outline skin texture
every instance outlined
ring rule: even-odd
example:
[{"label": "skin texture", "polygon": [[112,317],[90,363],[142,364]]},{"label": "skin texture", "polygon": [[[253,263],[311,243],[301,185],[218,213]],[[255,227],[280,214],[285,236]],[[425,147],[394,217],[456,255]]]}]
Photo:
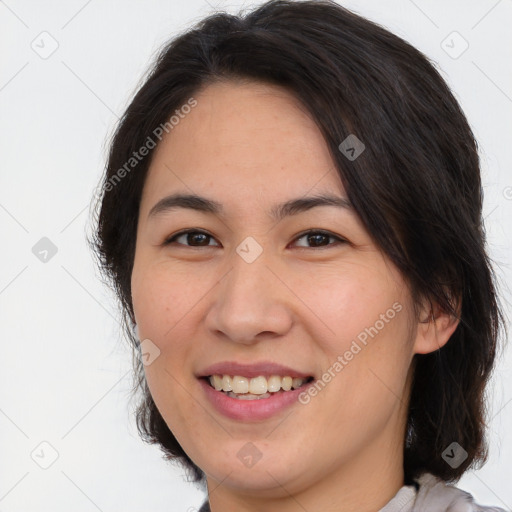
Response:
[{"label": "skin texture", "polygon": [[[432,352],[446,343],[456,326],[456,319],[434,310],[435,322],[421,322],[430,316],[430,306],[425,302],[419,318],[415,318],[409,289],[396,267],[381,253],[354,211],[325,205],[275,222],[267,214],[271,207],[286,200],[326,192],[346,196],[321,133],[296,99],[280,87],[249,82],[227,82],[211,85],[195,96],[198,105],[161,141],[153,158],[142,195],[132,280],[133,306],[141,340],[150,339],[160,350],[160,356],[145,368],[147,381],[157,407],[184,450],[206,474],[212,511],[322,512],[375,511],[384,506],[403,484],[402,451],[413,354]],[[218,413],[207,400],[194,374],[215,362],[233,360],[243,363],[266,360],[281,363],[319,378],[351,345],[352,341],[398,302],[401,308],[308,404],[297,404],[260,423],[234,421]],[[181,208],[148,218],[149,211],[160,199],[174,192],[195,193],[223,203],[225,212],[221,216]],[[250,235],[264,250],[254,262],[248,264],[235,250]],[[249,441],[263,454],[255,465],[246,468],[236,454]],[[207,231],[212,238],[182,236],[166,247],[163,243],[172,235],[185,228]],[[323,229],[348,241],[342,244],[333,238],[296,237],[307,229]]]}]

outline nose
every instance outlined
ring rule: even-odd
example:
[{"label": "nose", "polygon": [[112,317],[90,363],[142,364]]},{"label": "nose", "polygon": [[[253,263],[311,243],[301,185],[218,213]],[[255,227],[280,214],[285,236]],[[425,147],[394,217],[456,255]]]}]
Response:
[{"label": "nose", "polygon": [[232,257],[232,264],[229,270],[212,291],[213,297],[212,304],[206,318],[206,327],[217,336],[221,336],[234,342],[250,345],[267,338],[283,336],[290,330],[293,323],[293,318],[290,306],[291,300],[290,292],[278,277],[279,273],[262,254],[258,259],[249,263],[236,253]]}]

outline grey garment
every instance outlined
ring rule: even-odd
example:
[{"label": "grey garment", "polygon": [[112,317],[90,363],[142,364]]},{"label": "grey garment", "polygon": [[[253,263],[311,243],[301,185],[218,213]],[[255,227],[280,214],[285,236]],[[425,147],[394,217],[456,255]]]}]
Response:
[{"label": "grey garment", "polygon": [[481,505],[474,502],[472,495],[452,485],[448,484],[444,481],[429,473],[423,473],[417,480],[419,487],[416,498],[410,512],[508,512],[501,508]]},{"label": "grey garment", "polygon": [[208,498],[203,504],[200,509],[199,512],[211,512],[209,505],[209,503]]},{"label": "grey garment", "polygon": [[417,496],[417,488],[413,485],[409,486],[403,485],[396,494],[379,512],[412,512],[415,500]]},{"label": "grey garment", "polygon": [[[449,484],[429,473],[423,473],[416,481],[420,487],[418,491],[415,486],[405,486],[401,487],[395,496],[381,509],[377,512],[511,512],[501,508],[484,506],[476,504],[472,496],[468,493]],[[211,512],[207,499],[198,512]]]}]

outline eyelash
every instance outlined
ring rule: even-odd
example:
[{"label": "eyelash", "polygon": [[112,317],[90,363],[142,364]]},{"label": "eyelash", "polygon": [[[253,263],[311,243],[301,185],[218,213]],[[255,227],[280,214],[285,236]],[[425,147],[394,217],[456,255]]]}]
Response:
[{"label": "eyelash", "polygon": [[[322,230],[309,230],[298,234],[294,241],[296,241],[309,235],[319,235],[334,239],[342,244],[349,243],[343,238],[326,231]],[[165,246],[169,245],[181,236],[189,234],[202,234],[213,239],[215,238],[208,233],[204,231],[200,230],[184,230],[177,233],[166,239],[162,245]],[[338,245],[336,244],[328,244],[327,246],[311,247],[299,247],[302,249],[323,249]],[[216,246],[209,245],[195,246],[183,244],[178,244],[184,247],[198,248],[205,247],[210,248]]]}]

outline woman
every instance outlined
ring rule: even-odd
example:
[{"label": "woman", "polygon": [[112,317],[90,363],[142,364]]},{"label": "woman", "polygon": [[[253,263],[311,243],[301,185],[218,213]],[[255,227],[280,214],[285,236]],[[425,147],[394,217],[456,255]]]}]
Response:
[{"label": "woman", "polygon": [[136,381],[144,393],[137,412],[138,429],[146,441],[159,444],[167,458],[183,465],[197,482],[206,483],[209,496],[200,511],[391,511],[502,510],[478,506],[470,495],[449,484],[486,459],[483,393],[493,367],[502,320],[482,224],[482,192],[477,146],[467,120],[446,84],[424,55],[381,27],[329,1],[270,1],[244,16],[213,15],[168,44],[125,113],[112,140],[99,207],[94,246],[105,274],[111,279],[124,310],[127,333],[141,357],[135,359]]}]

